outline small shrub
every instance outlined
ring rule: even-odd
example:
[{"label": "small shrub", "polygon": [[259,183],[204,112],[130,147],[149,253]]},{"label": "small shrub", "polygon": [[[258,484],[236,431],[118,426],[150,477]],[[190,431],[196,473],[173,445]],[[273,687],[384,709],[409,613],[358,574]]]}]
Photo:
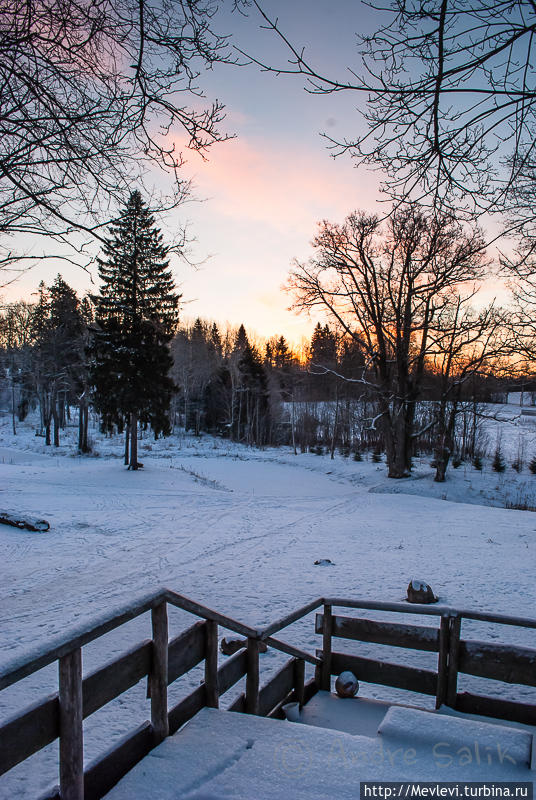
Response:
[{"label": "small shrub", "polygon": [[319,444],[313,447],[313,451],[316,455],[321,456],[324,454],[324,450],[322,446],[322,445]]},{"label": "small shrub", "polygon": [[482,471],[483,466],[481,457],[479,455],[475,455],[472,462],[474,469],[479,470],[477,471]]},{"label": "small shrub", "polygon": [[372,455],[372,461],[375,463],[381,463],[382,461],[382,456],[381,452],[377,451],[374,451]]},{"label": "small shrub", "polygon": [[452,461],[452,466],[455,470],[461,466],[462,462],[461,455],[457,454],[453,456]]},{"label": "small shrub", "polygon": [[511,465],[514,470],[518,473],[520,473],[522,470],[522,466],[521,462],[517,459]]},{"label": "small shrub", "polygon": [[353,460],[356,462],[362,462],[363,459],[360,451],[356,451],[355,453],[354,451]]},{"label": "small shrub", "polygon": [[497,448],[495,452],[494,458],[492,464],[492,470],[498,473],[502,473],[505,471],[506,467],[500,448]]},{"label": "small shrub", "polygon": [[530,461],[529,465],[529,469],[532,474],[536,474],[536,457],[535,457]]}]

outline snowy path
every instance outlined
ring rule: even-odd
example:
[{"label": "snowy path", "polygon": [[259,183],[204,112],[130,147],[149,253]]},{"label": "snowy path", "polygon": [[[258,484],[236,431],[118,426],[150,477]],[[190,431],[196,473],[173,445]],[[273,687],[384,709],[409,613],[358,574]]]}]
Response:
[{"label": "snowy path", "polygon": [[[531,616],[535,613],[536,516],[532,513],[447,502],[413,495],[371,493],[369,489],[380,476],[376,465],[335,462],[313,456],[293,456],[275,451],[262,454],[244,450],[226,453],[209,448],[143,455],[144,471],[127,472],[117,458],[82,459],[0,449],[0,506],[43,516],[51,522],[51,531],[43,536],[0,526],[2,618],[0,622],[2,664],[133,597],[163,584],[249,623],[265,623],[322,594],[401,600],[410,577],[425,577],[444,603]],[[50,667],[0,695],[0,717],[56,688],[56,672]],[[85,667],[92,668],[149,632],[146,618],[131,623],[117,638],[87,648]],[[45,772],[34,780],[32,770],[25,767],[25,775],[17,768],[0,781],[0,798],[30,797],[49,784]],[[111,711],[99,720],[99,741],[90,742],[98,723],[88,724],[90,756],[104,747],[107,737],[121,733],[123,723]],[[296,626],[294,641],[311,650],[318,645],[311,620]],[[504,636],[536,646],[532,633],[506,630]],[[313,566],[317,558],[331,558],[332,567]],[[131,725],[146,717],[144,710],[132,714]],[[185,625],[184,614],[173,617],[176,628]],[[40,756],[49,767],[54,757],[51,753]]]}]

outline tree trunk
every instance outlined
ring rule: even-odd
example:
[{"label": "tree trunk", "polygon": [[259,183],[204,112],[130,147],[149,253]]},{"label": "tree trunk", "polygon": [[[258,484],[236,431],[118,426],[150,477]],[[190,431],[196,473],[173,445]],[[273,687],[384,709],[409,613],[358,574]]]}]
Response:
[{"label": "tree trunk", "polygon": [[330,453],[330,457],[333,461],[334,456],[336,441],[337,430],[338,426],[339,408],[339,395],[338,382],[336,385],[336,398],[335,415],[333,425],[331,446]]},{"label": "tree trunk", "polygon": [[129,466],[129,453],[130,447],[129,449],[130,439],[130,422],[127,422],[125,430],[125,435],[124,458],[124,462],[125,466]]},{"label": "tree trunk", "polygon": [[294,455],[297,455],[296,441],[295,420],[295,407],[294,392],[292,397],[291,416],[291,424],[292,444]]},{"label": "tree trunk", "polygon": [[130,458],[129,469],[134,470],[138,470],[138,461],[137,457],[138,445],[138,433],[137,429],[138,425],[137,416],[135,413],[131,413],[130,420]]},{"label": "tree trunk", "polygon": [[13,435],[16,435],[15,409],[15,383],[12,375],[11,387],[12,389],[12,429]]},{"label": "tree trunk", "polygon": [[53,427],[54,437],[54,446],[59,448],[60,444],[59,435],[60,419],[56,401],[54,401],[52,408]]},{"label": "tree trunk", "polygon": [[84,397],[82,397],[79,402],[79,420],[78,443],[78,449],[80,453],[89,453],[88,440],[88,408]]},{"label": "tree trunk", "polygon": [[390,414],[388,410],[383,416],[388,470],[388,478],[399,479],[409,477],[408,463],[410,459],[407,452],[408,442],[406,427],[405,409],[402,404],[393,408]]}]

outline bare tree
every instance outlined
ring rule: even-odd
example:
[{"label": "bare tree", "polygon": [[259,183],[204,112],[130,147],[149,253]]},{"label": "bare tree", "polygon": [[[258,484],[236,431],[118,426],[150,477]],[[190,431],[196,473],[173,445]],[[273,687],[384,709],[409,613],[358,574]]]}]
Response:
[{"label": "bare tree", "polygon": [[407,477],[411,467],[412,438],[419,434],[414,430],[415,404],[419,397],[431,344],[431,334],[438,317],[467,283],[471,284],[482,275],[484,263],[482,234],[476,229],[466,232],[452,217],[427,213],[414,206],[408,206],[393,213],[385,225],[375,216],[358,213],[351,214],[341,226],[324,221],[313,243],[317,254],[310,262],[296,265],[289,279],[289,289],[294,293],[296,310],[320,308],[334,320],[345,335],[352,338],[362,350],[365,360],[360,378],[353,378],[375,392],[379,409],[376,423],[381,427],[385,440],[390,478]]},{"label": "bare tree", "polygon": [[[336,140],[327,135],[328,142],[334,153],[348,152],[360,162],[381,168],[386,176],[382,189],[398,202],[412,198],[435,205],[447,202],[460,213],[462,208],[471,213],[511,209],[514,226],[536,219],[534,205],[522,204],[514,187],[527,186],[532,199],[536,166],[535,135],[536,109],[536,7],[531,0],[391,0],[387,7],[372,5],[383,24],[371,36],[359,36],[355,64],[343,75],[329,75],[315,66],[315,55],[289,40],[279,26],[262,8],[262,1],[250,0],[262,17],[263,25],[274,32],[285,45],[290,58],[283,66],[263,63],[253,55],[249,58],[269,71],[302,75],[310,93],[346,92],[363,94],[364,101],[357,105],[366,123],[365,133]],[[359,29],[358,20],[349,19],[347,24]]]},{"label": "bare tree", "polygon": [[439,398],[434,402],[435,464],[436,472],[434,481],[444,482],[448,465],[456,446],[457,423],[460,416],[466,412],[468,405],[475,406],[475,398],[470,396],[473,383],[490,374],[499,374],[502,368],[501,359],[509,356],[511,352],[511,342],[507,322],[507,315],[496,308],[494,303],[478,312],[470,305],[475,293],[453,298],[453,302],[441,310],[431,332],[428,358],[430,371],[436,376],[439,390]]},{"label": "bare tree", "polygon": [[[182,198],[187,186],[180,173],[182,147],[204,152],[212,143],[226,137],[220,130],[224,107],[218,102],[203,107],[199,78],[202,70],[218,61],[229,60],[227,40],[212,29],[216,4],[209,0],[0,0],[0,233],[52,235],[63,242],[74,231],[99,236],[99,228],[109,221],[109,208],[125,198],[150,166],[157,166],[172,176],[170,206]],[[21,257],[4,244],[0,257],[0,267],[10,266]]]}]

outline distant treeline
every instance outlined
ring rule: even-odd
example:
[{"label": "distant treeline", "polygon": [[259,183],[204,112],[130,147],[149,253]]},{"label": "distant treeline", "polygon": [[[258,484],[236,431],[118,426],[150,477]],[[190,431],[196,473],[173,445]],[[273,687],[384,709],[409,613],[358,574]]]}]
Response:
[{"label": "distant treeline", "polygon": [[[368,364],[357,342],[339,335],[329,325],[317,323],[306,351],[297,355],[282,334],[263,341],[251,341],[243,325],[221,329],[216,323],[197,319],[193,324],[179,324],[170,346],[173,363],[170,375],[176,387],[169,413],[169,430],[181,427],[198,435],[205,431],[253,446],[288,445],[301,452],[313,450],[358,455],[367,450],[380,455],[386,446],[378,419],[377,396],[368,383],[375,366]],[[3,307],[0,318],[1,398],[3,410],[11,412],[14,434],[17,420],[23,420],[31,408],[39,408],[39,426],[47,444],[60,445],[60,432],[77,407],[80,452],[88,452],[88,411],[94,404],[94,388],[91,384],[91,341],[95,333],[94,308],[90,297],[80,298],[59,274],[51,286],[39,285],[36,303],[14,302]],[[490,373],[483,375],[476,371],[463,381],[458,400],[454,451],[460,457],[473,457],[478,448],[479,405],[504,399],[506,382]],[[430,364],[424,377],[416,412],[415,435],[411,443],[411,453],[436,452],[441,420],[437,412],[446,399],[441,371]],[[122,430],[121,419],[115,427]]]}]

